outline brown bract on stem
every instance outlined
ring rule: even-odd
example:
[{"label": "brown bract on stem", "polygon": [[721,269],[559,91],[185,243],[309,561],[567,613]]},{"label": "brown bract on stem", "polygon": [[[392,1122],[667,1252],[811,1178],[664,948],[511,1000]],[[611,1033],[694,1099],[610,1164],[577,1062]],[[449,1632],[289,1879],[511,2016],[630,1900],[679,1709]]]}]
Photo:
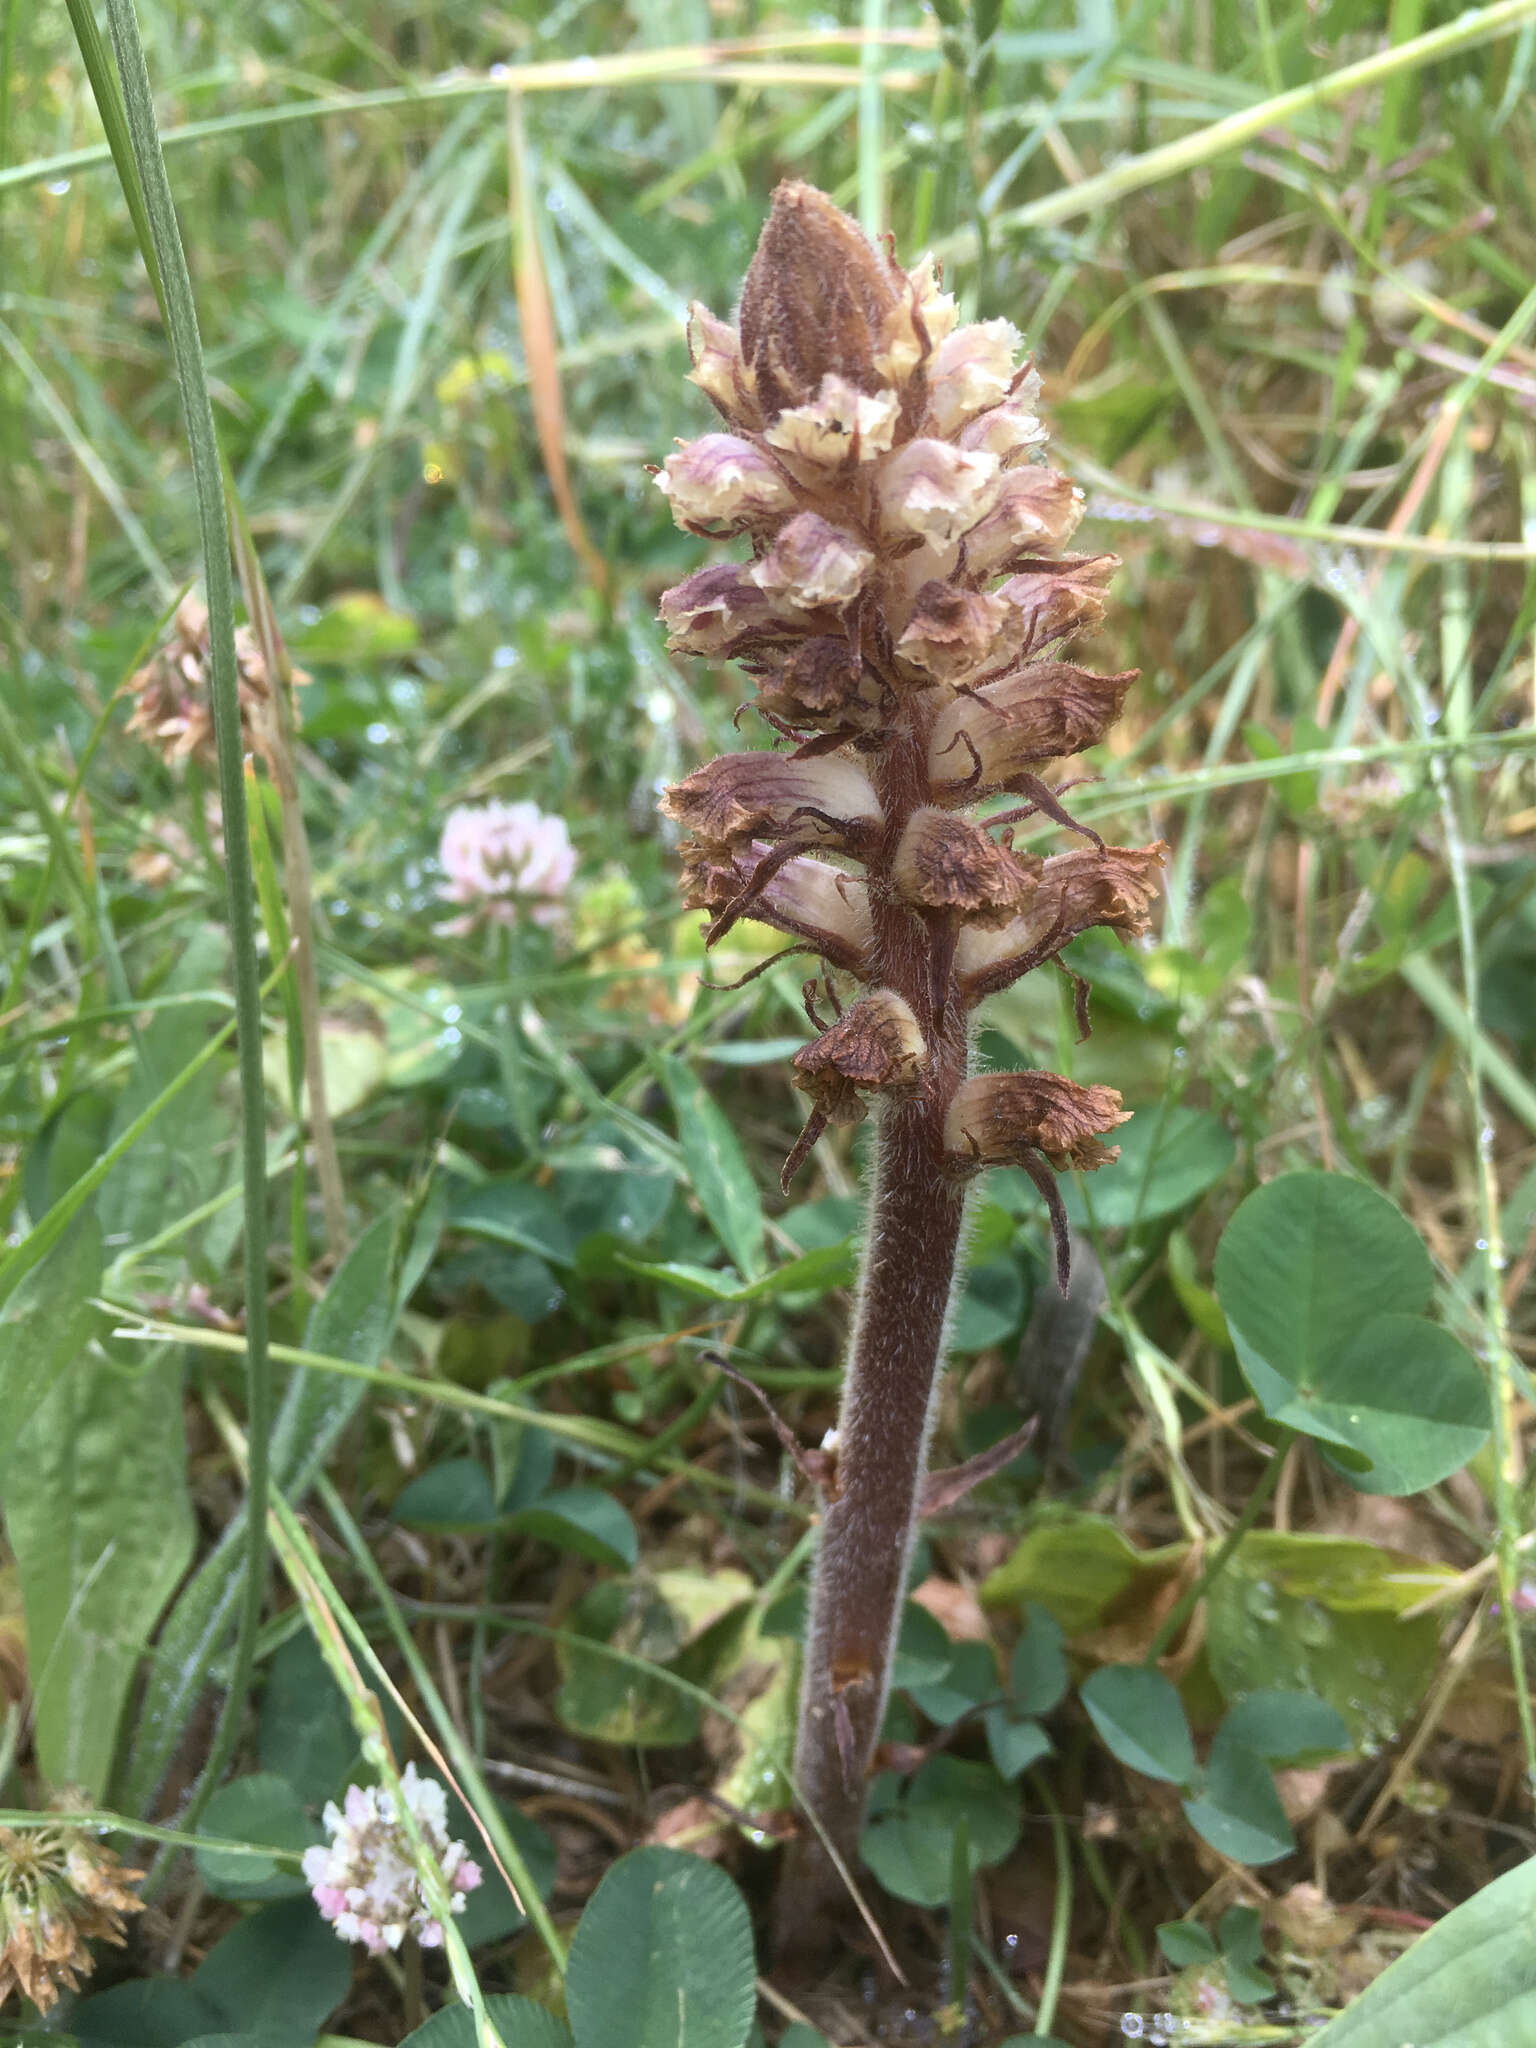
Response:
[{"label": "brown bract on stem", "polygon": [[[1132,936],[1146,929],[1163,847],[1108,848],[1064,808],[1065,762],[1105,738],[1135,675],[1096,675],[1062,657],[1067,637],[1101,619],[1114,557],[1066,555],[1082,495],[1042,457],[1037,382],[1007,321],[960,325],[931,258],[906,271],[813,187],[781,185],[748,274],[735,327],[695,306],[688,328],[694,375],[722,423],[670,456],[657,479],[685,531],[744,539],[748,558],[698,569],[660,601],[673,651],[736,660],[752,676],[771,747],[721,756],[667,791],[662,809],[683,827],[686,900],[706,913],[712,941],[745,915],[774,926],[822,960],[830,1022],[807,984],[807,1012],[818,1032],[793,1061],[810,1113],[785,1166],[785,1187],[827,1129],[875,1117],[874,1176],[835,1452],[827,1465],[795,1759],[796,1788],[809,1813],[786,1869],[778,1919],[781,1947],[813,1945],[841,1888],[826,1844],[855,1866],[869,1769],[886,1707],[893,1647],[918,1516],[970,1186],[990,1163],[1019,1165],[1045,1196],[1062,1287],[1070,1251],[1056,1172],[1095,1167],[1118,1156],[1101,1142],[1125,1118],[1118,1092],[1045,1073],[973,1073],[974,1006],[1046,962],[1091,925]],[[1077,834],[1078,844],[1047,859],[1013,846],[1013,827],[1031,817]]]}]

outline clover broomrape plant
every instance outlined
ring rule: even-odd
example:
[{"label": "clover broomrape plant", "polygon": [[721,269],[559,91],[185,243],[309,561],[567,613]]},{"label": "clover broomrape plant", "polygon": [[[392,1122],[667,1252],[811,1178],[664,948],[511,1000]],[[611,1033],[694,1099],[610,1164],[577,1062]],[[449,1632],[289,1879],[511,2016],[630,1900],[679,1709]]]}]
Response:
[{"label": "clover broomrape plant", "polygon": [[[980,1000],[1049,961],[1087,927],[1144,932],[1164,847],[1111,848],[1064,810],[1053,766],[1102,740],[1135,674],[1097,675],[1060,658],[1064,641],[1101,618],[1115,557],[1062,554],[1081,514],[1081,493],[1040,458],[1039,384],[1006,320],[960,326],[930,257],[908,273],[816,189],[790,182],[777,190],[731,327],[696,305],[689,316],[693,375],[725,423],[669,456],[657,479],[685,531],[747,538],[753,558],[699,569],[660,600],[675,652],[736,660],[756,681],[756,708],[775,735],[774,750],[726,753],[666,791],[662,809],[684,828],[685,901],[708,912],[710,941],[752,916],[819,958],[829,1022],[809,981],[805,1007],[818,1033],[793,1060],[810,1112],[783,1170],[785,1187],[825,1129],[877,1114],[872,1195],[840,1417],[824,1490],[795,1765],[800,1790],[842,1858],[853,1861],[916,1523],[969,1187],[989,1163],[1019,1165],[1040,1188],[1053,1224],[1058,1282],[1065,1287],[1068,1233],[1054,1173],[1114,1159],[1101,1140],[1125,1118],[1118,1092],[1037,1071],[973,1074],[971,1016]],[[1013,847],[1011,828],[1029,818],[1050,821],[1084,843],[1047,859]],[[829,1891],[831,1865],[809,1837],[795,1860],[801,1905]],[[1080,1029],[1086,1030],[1086,987],[1073,975]],[[842,1005],[834,979],[865,991]]]}]

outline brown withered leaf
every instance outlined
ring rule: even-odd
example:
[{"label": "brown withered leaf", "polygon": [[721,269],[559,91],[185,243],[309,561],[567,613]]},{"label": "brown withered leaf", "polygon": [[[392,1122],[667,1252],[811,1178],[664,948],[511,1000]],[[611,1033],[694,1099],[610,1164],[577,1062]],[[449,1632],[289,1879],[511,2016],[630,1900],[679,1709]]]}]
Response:
[{"label": "brown withered leaf", "polygon": [[536,433],[545,470],[567,539],[598,592],[606,593],[610,581],[608,567],[586,533],[570,478],[565,449],[566,432],[558,348],[551,298],[540,252],[519,95],[512,92],[507,99],[509,161],[511,177],[510,205],[514,239],[514,286]]}]

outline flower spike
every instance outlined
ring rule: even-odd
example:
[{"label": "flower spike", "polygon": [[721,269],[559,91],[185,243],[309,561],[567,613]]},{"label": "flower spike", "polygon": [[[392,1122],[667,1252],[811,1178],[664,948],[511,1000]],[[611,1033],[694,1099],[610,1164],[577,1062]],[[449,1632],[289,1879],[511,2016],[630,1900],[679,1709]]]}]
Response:
[{"label": "flower spike", "polygon": [[[973,1075],[971,1012],[1096,924],[1131,938],[1146,929],[1164,847],[1113,848],[1063,807],[1075,757],[1102,741],[1118,717],[1135,673],[1100,674],[1062,658],[1065,642],[1102,618],[1114,557],[1065,553],[1082,513],[1082,493],[1045,459],[1039,382],[1006,318],[962,324],[931,257],[906,270],[820,192],[793,180],[777,189],[732,325],[695,306],[689,316],[692,373],[722,422],[669,457],[656,479],[685,531],[744,537],[738,557],[699,568],[660,599],[673,653],[739,661],[752,680],[769,744],[704,764],[665,792],[661,808],[682,827],[685,900],[705,914],[708,943],[752,917],[820,956],[832,1021],[807,982],[806,1009],[816,1033],[794,1057],[794,1084],[811,1106],[783,1168],[785,1187],[825,1132],[874,1117],[874,1181],[839,1433],[836,1491],[825,1496],[796,1762],[797,1780],[840,1854],[855,1859],[865,1780],[884,1708],[894,1633],[919,1505],[932,1387],[943,1353],[969,1183],[993,1162],[1019,1165],[1043,1193],[1063,1289],[1070,1246],[1056,1174],[1099,1167],[1116,1155],[1104,1140],[1125,1117],[1118,1092],[1043,1073]],[[837,1889],[830,1862],[807,1836],[788,1915],[802,1926]],[[1052,856],[1013,845],[1012,828],[1028,820],[1086,841]],[[988,819],[976,806],[1005,792],[1019,800]],[[839,1009],[831,972],[862,989]],[[1079,1025],[1086,1025],[1086,985],[1074,975]]]}]

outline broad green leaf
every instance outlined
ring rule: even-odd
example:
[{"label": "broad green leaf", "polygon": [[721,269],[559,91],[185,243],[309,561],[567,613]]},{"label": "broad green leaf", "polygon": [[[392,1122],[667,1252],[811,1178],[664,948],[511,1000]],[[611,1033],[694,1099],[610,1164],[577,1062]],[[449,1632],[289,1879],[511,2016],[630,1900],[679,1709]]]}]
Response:
[{"label": "broad green leaf", "polygon": [[218,2008],[223,2026],[238,2032],[277,2028],[297,2029],[308,2041],[346,1997],[352,1979],[352,1954],[306,1896],[267,1906],[241,1920],[214,1945],[192,1976],[192,1988]]},{"label": "broad green leaf", "polygon": [[756,1969],[751,1925],[745,1901],[725,1871],[696,1857],[658,1846],[629,1851],[608,1870],[586,1907],[573,1940],[565,1989],[577,2048],[742,2048],[752,2023],[756,1999]]},{"label": "broad green leaf", "polygon": [[1387,1313],[1367,1321],[1284,1413],[1273,1418],[1297,1425],[1297,1416],[1311,1416],[1311,1433],[1335,1440],[1370,1461],[1367,1472],[1324,1451],[1330,1461],[1358,1491],[1400,1496],[1432,1487],[1466,1464],[1482,1446],[1492,1426],[1488,1385],[1471,1354],[1446,1330],[1420,1316]]},{"label": "broad green leaf", "polygon": [[1433,1270],[1421,1239],[1393,1204],[1374,1189],[1341,1175],[1304,1170],[1282,1176],[1253,1192],[1240,1204],[1222,1236],[1214,1265],[1217,1291],[1251,1386],[1267,1410],[1289,1399],[1294,1388],[1312,1383],[1321,1362],[1334,1355],[1374,1314],[1422,1312],[1430,1297]]},{"label": "broad green leaf", "polygon": [[281,1776],[305,1805],[315,1809],[341,1791],[344,1774],[358,1753],[358,1740],[347,1705],[312,1635],[306,1629],[292,1636],[271,1657],[261,1704],[258,1734],[258,1757],[263,1770]]},{"label": "broad green leaf", "polygon": [[[488,1424],[492,1442],[494,1481],[502,1513],[510,1513],[532,1504],[548,1489],[559,1450],[555,1438],[532,1422],[496,1420]],[[498,1398],[517,1402],[520,1397],[514,1380],[500,1379],[493,1382],[487,1392]]]},{"label": "broad green leaf", "polygon": [[953,1646],[941,1623],[924,1607],[910,1599],[903,1607],[892,1666],[892,1684],[901,1690],[940,1683],[949,1674],[954,1654]]},{"label": "broad green leaf", "polygon": [[1156,1930],[1157,1938],[1166,1960],[1176,1969],[1214,1961],[1218,1952],[1216,1943],[1205,1927],[1196,1922],[1180,1920],[1159,1925]]},{"label": "broad green leaf", "polygon": [[[233,1168],[229,1150],[221,1141],[232,1132],[231,1118],[220,1097],[222,1056],[196,1073],[104,1180],[95,1203],[106,1245],[131,1245],[218,1192]],[[228,1021],[228,1005],[220,996],[158,1011],[140,1035],[138,1069],[118,1100],[108,1140],[115,1140],[204,1049],[212,1026]],[[179,945],[177,959],[161,990],[165,994],[191,995],[228,986],[228,943],[222,929],[195,924]]]},{"label": "broad green leaf", "polygon": [[425,1531],[477,1531],[501,1527],[532,1536],[597,1562],[627,1568],[635,1563],[639,1543],[632,1520],[618,1501],[597,1487],[573,1487],[541,1492],[527,1503],[507,1512],[498,1511],[492,1481],[480,1459],[466,1457],[446,1460],[419,1475],[404,1488],[393,1506],[394,1520]]},{"label": "broad green leaf", "polygon": [[1428,1685],[1438,1664],[1441,1622],[1434,1612],[1406,1621],[1403,1612],[1455,1576],[1449,1568],[1359,1541],[1316,1535],[1256,1531],[1244,1537],[1207,1595],[1207,1652],[1213,1677],[1224,1696],[1233,1702],[1270,1689],[1305,1691],[1331,1705],[1347,1727],[1352,1745],[1370,1752],[1393,1737]]},{"label": "broad green leaf", "polygon": [[654,1060],[672,1105],[685,1163],[706,1222],[720,1240],[739,1272],[750,1282],[764,1271],[764,1224],[757,1182],[732,1124],[695,1075],[680,1059],[660,1054]]},{"label": "broad green leaf", "polygon": [[1513,2048],[1536,2039],[1536,1946],[1530,1931],[1536,1916],[1536,1858],[1530,1858],[1451,1911],[1383,1972],[1350,2007],[1310,2039],[1314,2048],[1434,2048]]},{"label": "broad green leaf", "polygon": [[[153,1652],[121,1803],[131,1812],[148,1812],[234,1619],[245,1556],[245,1522],[242,1504],[173,1607]],[[360,1364],[377,1365],[390,1338],[406,1284],[438,1227],[437,1218],[429,1202],[400,1261],[404,1206],[394,1205],[375,1220],[351,1248],[306,1321],[304,1348]],[[365,1382],[302,1368],[291,1375],[274,1422],[271,1451],[274,1480],[291,1499],[301,1499],[364,1398]]]},{"label": "broad green leaf", "polygon": [[727,1272],[680,1261],[639,1261],[620,1254],[618,1264],[626,1271],[673,1286],[706,1299],[730,1302],[750,1302],[796,1293],[818,1295],[851,1282],[857,1263],[852,1246],[845,1243],[812,1249],[747,1283],[736,1283]]},{"label": "broad green leaf", "polygon": [[1223,1854],[1250,1865],[1264,1865],[1289,1853],[1296,1845],[1268,1766],[1261,1757],[1234,1737],[1224,1724],[1214,1739],[1200,1793],[1182,1802],[1184,1814],[1194,1828]]},{"label": "broad green leaf", "polygon": [[1265,1971],[1255,1968],[1225,1953],[1221,1961],[1229,1993],[1240,2003],[1252,2005],[1263,2003],[1277,1994],[1277,1985]]},{"label": "broad green leaf", "polygon": [[991,1759],[1000,1776],[1010,1781],[1020,1776],[1024,1770],[1052,1750],[1050,1738],[1037,1720],[1017,1715],[1007,1707],[998,1706],[988,1709],[983,1718]]},{"label": "broad green leaf", "polygon": [[450,1201],[447,1218],[449,1228],[493,1239],[532,1252],[556,1266],[570,1266],[575,1256],[577,1239],[553,1191],[522,1178],[498,1177],[458,1192]]},{"label": "broad green leaf", "polygon": [[1349,1728],[1337,1711],[1326,1701],[1308,1693],[1282,1689],[1260,1689],[1245,1696],[1231,1710],[1222,1724],[1233,1740],[1239,1741],[1275,1767],[1295,1767],[1347,1752],[1351,1746]]},{"label": "broad green leaf", "polygon": [[[198,1833],[299,1853],[322,1839],[320,1827],[307,1813],[297,1793],[284,1778],[270,1771],[235,1778],[216,1791],[199,1822]],[[207,1849],[196,1852],[199,1871],[206,1888],[216,1897],[235,1899],[288,1899],[308,1890],[302,1875],[291,1863]]]},{"label": "broad green leaf", "polygon": [[493,1525],[497,1518],[497,1506],[491,1478],[480,1460],[471,1456],[445,1460],[428,1468],[405,1486],[395,1500],[392,1511],[393,1520],[414,1528],[445,1531],[482,1529]]},{"label": "broad green leaf", "polygon": [[69,2029],[82,2048],[180,2048],[182,2044],[224,2024],[222,2013],[187,1980],[164,1976],[132,1979],[82,1999],[70,2012]]},{"label": "broad green leaf", "polygon": [[1264,1960],[1262,1915],[1252,1907],[1234,1905],[1223,1912],[1218,1927],[1219,1945],[1224,1958],[1229,1962],[1257,1964]]},{"label": "broad green leaf", "polygon": [[1004,1255],[972,1267],[964,1280],[949,1341],[951,1351],[964,1357],[1005,1343],[1019,1332],[1027,1309],[1027,1291],[1021,1259]]},{"label": "broad green leaf", "polygon": [[1051,1712],[1065,1695],[1069,1682],[1061,1626],[1047,1609],[1034,1601],[1028,1604],[1025,1630],[1017,1642],[1010,1663],[1010,1693],[1013,1706],[1020,1713],[1032,1715]]},{"label": "broad green leaf", "polygon": [[289,2024],[270,2026],[236,2032],[201,2033],[181,2044],[181,2048],[312,2048],[313,2029]]},{"label": "broad green leaf", "polygon": [[[1299,770],[1272,778],[1268,785],[1275,793],[1278,800],[1293,819],[1302,820],[1314,810],[1317,802],[1318,778],[1316,770]],[[1288,744],[1256,721],[1245,721],[1242,730],[1251,752],[1258,759],[1266,761],[1287,758],[1306,749],[1297,744]]]},{"label": "broad green leaf", "polygon": [[83,1215],[43,1262],[22,1280],[0,1310],[0,1500],[4,1500],[4,1472],[16,1439],[50,1391],[75,1364],[104,1319],[90,1301],[101,1285],[102,1257],[100,1228],[92,1214]]},{"label": "broad green leaf", "polygon": [[[329,1016],[321,1021],[321,1058],[328,1110],[336,1119],[351,1113],[388,1083],[388,1046],[382,1022],[367,1023]],[[277,1039],[267,1039],[263,1047],[263,1069],[267,1090],[291,1117],[293,1105],[287,1048]]]},{"label": "broad green leaf", "polygon": [[1151,1551],[1138,1551],[1110,1520],[1069,1509],[1043,1512],[1009,1558],[983,1581],[979,1597],[988,1606],[1009,1606],[1033,1600],[1046,1610],[1070,1638],[1104,1622],[1121,1601],[1143,1601],[1177,1571],[1187,1552],[1187,1544],[1170,1544]]},{"label": "broad green leaf", "polygon": [[889,1805],[878,1811],[863,1832],[860,1847],[864,1860],[887,1891],[913,1903],[931,1906],[946,1905],[951,1897],[955,1835],[962,1821],[966,1829],[966,1859],[971,1873],[1002,1861],[1018,1842],[1021,1824],[1018,1792],[987,1765],[939,1755],[922,1765]]},{"label": "broad green leaf", "polygon": [[591,1125],[582,1144],[564,1149],[552,1163],[559,1167],[551,1191],[556,1196],[565,1225],[579,1246],[593,1238],[608,1239],[629,1250],[645,1241],[660,1223],[672,1198],[676,1174],[673,1143],[636,1117],[629,1126],[601,1119]]},{"label": "broad green leaf", "polygon": [[[572,2035],[566,2023],[534,2001],[515,1994],[498,1994],[485,1999],[486,2013],[508,2048],[572,2048]],[[467,2005],[454,2002],[405,2037],[400,2048],[482,2048],[473,2013]]]},{"label": "broad green leaf", "polygon": [[912,1701],[928,1719],[941,1726],[949,1726],[980,1705],[997,1698],[1002,1690],[995,1657],[989,1643],[963,1642],[953,1646],[949,1668],[939,1680],[906,1687]]},{"label": "broad green leaf", "polygon": [[91,1799],[104,1799],[111,1775],[123,1708],[151,1632],[193,1553],[194,1525],[187,1484],[180,1353],[168,1347],[133,1347],[129,1355],[108,1357],[99,1344],[88,1349],[45,1397],[17,1437],[5,1484],[5,1524],[20,1576],[27,1624],[38,1760],[53,1785],[81,1786]]},{"label": "broad green leaf", "polygon": [[305,627],[293,641],[294,656],[305,662],[370,668],[411,651],[418,644],[419,630],[413,618],[392,609],[375,591],[356,591],[342,594],[312,623]]},{"label": "broad green leaf", "polygon": [[33,1133],[19,1163],[23,1199],[32,1216],[43,1217],[57,1199],[73,1188],[103,1155],[109,1145],[118,1092],[101,1086],[85,1086],[60,1096]]},{"label": "broad green leaf", "polygon": [[1176,1688],[1162,1673],[1143,1665],[1113,1665],[1096,1670],[1081,1687],[1081,1698],[1100,1736],[1119,1761],[1146,1776],[1181,1784],[1187,1783],[1195,1776],[1195,1756],[1184,1709]]},{"label": "broad green leaf", "polygon": [[1176,1229],[1170,1234],[1167,1246],[1167,1268],[1170,1281],[1181,1304],[1192,1323],[1208,1341],[1227,1352],[1232,1350],[1230,1331],[1216,1295],[1199,1281],[1195,1249],[1183,1229]]},{"label": "broad green leaf", "polygon": [[1166,1108],[1156,1103],[1141,1108],[1114,1134],[1121,1155],[1118,1161],[1089,1175],[1085,1192],[1073,1179],[1064,1183],[1063,1194],[1069,1216],[1079,1225],[1086,1224],[1089,1205],[1096,1224],[1102,1228],[1125,1228],[1183,1211],[1229,1172],[1236,1155],[1235,1141],[1221,1120],[1211,1113],[1181,1105]]},{"label": "broad green leaf", "polygon": [[611,1495],[595,1487],[569,1487],[545,1493],[535,1503],[514,1513],[507,1526],[590,1560],[626,1569],[635,1564],[638,1551],[638,1536],[633,1521],[620,1503]]},{"label": "broad green leaf", "polygon": [[438,1266],[434,1278],[442,1292],[453,1294],[474,1286],[483,1290],[501,1307],[531,1324],[555,1312],[564,1303],[565,1291],[545,1261],[535,1254],[481,1241]]},{"label": "broad green leaf", "polygon": [[850,1196],[825,1196],[804,1203],[786,1212],[780,1220],[780,1226],[793,1243],[805,1251],[848,1245],[858,1232],[862,1216],[862,1205]]},{"label": "broad green leaf", "polygon": [[1448,1476],[1475,1454],[1491,1425],[1487,1388],[1477,1364],[1455,1339],[1417,1313],[1428,1303],[1432,1276],[1427,1254],[1416,1233],[1384,1195],[1341,1176],[1311,1172],[1286,1175],[1247,1198],[1233,1218],[1217,1252],[1216,1281],[1243,1373],[1269,1416],[1337,1448],[1329,1459],[1352,1484],[1365,1491],[1398,1494],[1420,1490]]},{"label": "broad green leaf", "polygon": [[[397,1203],[378,1215],[350,1249],[306,1321],[303,1349],[360,1364],[375,1365],[381,1360],[402,1303],[400,1288],[402,1253],[408,1265],[415,1251],[404,1246],[406,1209]],[[290,1378],[273,1428],[272,1457],[274,1479],[293,1498],[305,1492],[366,1395],[366,1383],[315,1370],[299,1370]],[[435,1222],[424,1217],[419,1234],[435,1235]]]}]

